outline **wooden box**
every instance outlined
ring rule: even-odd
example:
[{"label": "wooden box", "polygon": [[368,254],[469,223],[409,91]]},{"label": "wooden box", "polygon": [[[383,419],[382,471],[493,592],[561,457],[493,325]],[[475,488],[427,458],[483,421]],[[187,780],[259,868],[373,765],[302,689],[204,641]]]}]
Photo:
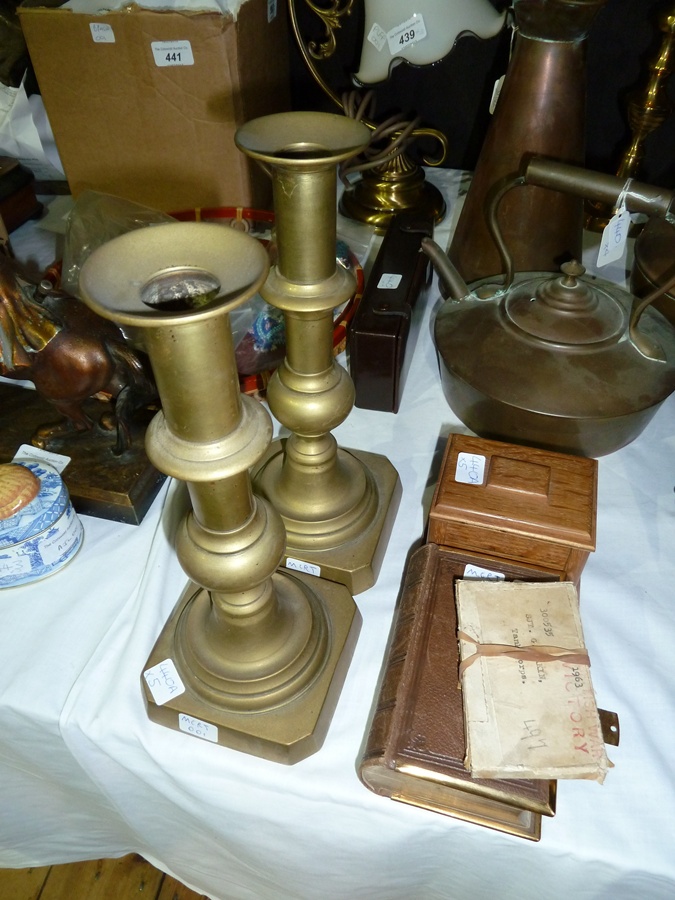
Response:
[{"label": "wooden box", "polygon": [[462,553],[470,564],[472,554],[494,561],[494,571],[498,573],[500,561],[526,566],[536,577],[542,575],[577,584],[590,552],[595,549],[597,486],[597,460],[452,433],[448,441],[429,516],[427,541]]}]

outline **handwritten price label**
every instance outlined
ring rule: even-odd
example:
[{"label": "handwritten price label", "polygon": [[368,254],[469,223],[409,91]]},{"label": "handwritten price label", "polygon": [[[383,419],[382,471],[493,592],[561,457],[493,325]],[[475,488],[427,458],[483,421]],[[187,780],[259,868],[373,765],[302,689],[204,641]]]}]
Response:
[{"label": "handwritten price label", "polygon": [[483,568],[469,564],[466,564],[463,575],[464,578],[485,580],[494,581],[501,581],[505,580],[505,575],[499,572]]},{"label": "handwritten price label", "polygon": [[603,231],[597,262],[599,268],[621,259],[625,250],[631,221],[630,214],[624,207],[613,216]]},{"label": "handwritten price label", "polygon": [[321,577],[321,571],[320,567],[305,561],[300,560],[293,558],[287,557],[285,562],[286,568],[316,577]]},{"label": "handwritten price label", "polygon": [[101,23],[90,23],[90,31],[94,42],[99,43],[115,43],[115,36],[112,28],[109,24]]},{"label": "handwritten price label", "polygon": [[458,453],[455,475],[455,481],[462,483],[477,485],[483,485],[485,474],[486,457],[482,455],[463,452]]},{"label": "handwritten price label", "polygon": [[391,290],[397,289],[401,282],[403,277],[401,274],[387,273],[383,273],[378,282],[377,287],[378,289]]},{"label": "handwritten price label", "polygon": [[185,714],[179,714],[178,720],[180,730],[195,737],[215,743],[218,743],[218,728],[214,725]]},{"label": "handwritten price label", "polygon": [[185,688],[172,659],[167,659],[148,669],[143,674],[154,701],[158,705],[162,705],[185,692]]}]

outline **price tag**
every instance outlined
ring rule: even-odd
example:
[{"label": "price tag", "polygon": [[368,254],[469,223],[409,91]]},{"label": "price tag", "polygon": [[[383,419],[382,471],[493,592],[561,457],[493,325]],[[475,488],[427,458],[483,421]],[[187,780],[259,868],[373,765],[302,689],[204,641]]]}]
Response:
[{"label": "price tag", "polygon": [[455,475],[455,481],[475,485],[482,485],[484,480],[485,474],[486,457],[482,455],[463,452],[458,453]]},{"label": "price tag", "polygon": [[115,35],[111,25],[104,23],[90,23],[90,31],[94,42],[101,43],[115,43]]},{"label": "price tag", "polygon": [[403,277],[402,274],[383,273],[380,278],[377,285],[377,289],[395,290],[400,284]]},{"label": "price tag", "polygon": [[65,455],[55,453],[37,448],[31,445],[22,444],[17,451],[13,461],[28,460],[41,460],[49,464],[61,474],[70,462],[71,458]]},{"label": "price tag", "polygon": [[190,42],[188,41],[157,41],[151,43],[151,47],[155,62],[158,67],[177,66],[191,66],[195,64]]},{"label": "price tag", "polygon": [[427,37],[426,29],[423,17],[419,14],[415,14],[407,20],[389,31],[387,34],[387,40],[391,56],[404,52],[406,48],[414,45]]},{"label": "price tag", "polygon": [[483,568],[469,564],[465,566],[463,577],[467,579],[485,580],[496,581],[501,581],[505,580],[505,575],[499,572]]},{"label": "price tag", "polygon": [[83,531],[82,523],[76,515],[72,506],[69,506],[62,518],[53,527],[41,543],[39,547],[39,552],[44,564],[51,567],[62,560],[81,539]]},{"label": "price tag", "polygon": [[158,705],[163,705],[171,699],[185,692],[185,688],[172,659],[167,659],[162,662],[146,670],[143,675],[150,690],[154,701]]},{"label": "price tag", "polygon": [[180,730],[186,733],[194,736],[214,743],[218,743],[218,728],[212,724],[203,721],[186,714],[179,714],[178,720]]},{"label": "price tag", "polygon": [[505,79],[505,74],[495,81],[489,107],[489,111],[490,115],[493,115],[496,108],[503,84]]},{"label": "price tag", "polygon": [[378,51],[381,51],[387,42],[387,35],[383,28],[376,23],[374,23],[368,35],[367,39]]},{"label": "price tag", "polygon": [[288,557],[287,557],[285,562],[286,568],[293,570],[309,575],[320,577],[321,573],[320,567],[307,562]]},{"label": "price tag", "polygon": [[612,217],[603,231],[597,262],[599,268],[621,259],[625,251],[631,219],[630,214],[624,206]]}]

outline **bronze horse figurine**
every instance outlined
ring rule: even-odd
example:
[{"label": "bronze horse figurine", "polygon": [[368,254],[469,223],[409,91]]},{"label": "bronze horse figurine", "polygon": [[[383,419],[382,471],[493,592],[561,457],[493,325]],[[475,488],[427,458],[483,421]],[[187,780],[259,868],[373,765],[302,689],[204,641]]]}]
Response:
[{"label": "bronze horse figurine", "polygon": [[116,429],[115,455],[121,455],[131,444],[130,419],[137,410],[157,401],[157,393],[149,365],[143,354],[133,348],[117,325],[97,315],[78,299],[55,289],[49,282],[33,283],[21,274],[15,262],[0,252],[0,374],[10,379],[31,381],[41,397],[49,402],[64,417],[58,423],[41,426],[31,438],[33,445],[45,448],[50,440],[70,433],[90,430],[95,424],[84,410],[84,402],[95,396],[113,401],[112,412],[101,417],[100,424],[105,430]]}]

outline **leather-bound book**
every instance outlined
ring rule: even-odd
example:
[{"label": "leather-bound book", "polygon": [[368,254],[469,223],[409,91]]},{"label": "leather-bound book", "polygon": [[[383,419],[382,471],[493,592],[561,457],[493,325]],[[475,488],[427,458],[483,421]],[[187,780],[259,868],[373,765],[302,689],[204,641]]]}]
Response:
[{"label": "leather-bound book", "polygon": [[[556,782],[547,780],[490,780],[473,778],[464,765],[465,745],[462,697],[459,681],[459,656],[455,594],[455,579],[464,577],[467,564],[475,571],[489,570],[495,561],[450,551],[433,544],[425,544],[412,555],[407,568],[386,659],[376,707],[363,755],[358,764],[359,777],[369,789],[383,796],[536,841],[541,836],[541,817],[555,815]],[[533,579],[531,570],[510,564],[502,566],[502,575],[508,580]]]}]

